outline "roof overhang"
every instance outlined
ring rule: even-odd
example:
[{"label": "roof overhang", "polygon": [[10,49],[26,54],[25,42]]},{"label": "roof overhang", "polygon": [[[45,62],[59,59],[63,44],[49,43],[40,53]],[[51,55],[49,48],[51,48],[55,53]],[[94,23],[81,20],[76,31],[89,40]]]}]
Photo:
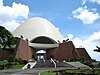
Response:
[{"label": "roof overhang", "polygon": [[29,43],[29,47],[30,46],[37,49],[47,49],[59,47],[59,44],[47,44],[35,43]]}]

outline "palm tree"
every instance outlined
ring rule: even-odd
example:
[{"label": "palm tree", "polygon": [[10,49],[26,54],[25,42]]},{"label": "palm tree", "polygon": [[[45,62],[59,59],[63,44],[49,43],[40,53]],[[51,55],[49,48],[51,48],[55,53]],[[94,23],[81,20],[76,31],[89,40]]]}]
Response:
[{"label": "palm tree", "polygon": [[13,36],[5,27],[1,26],[0,27],[0,49],[6,50],[4,49],[7,47],[11,48],[15,43],[15,38]]},{"label": "palm tree", "polygon": [[93,51],[100,52],[100,47],[96,46],[97,49],[93,49],[95,50]]}]

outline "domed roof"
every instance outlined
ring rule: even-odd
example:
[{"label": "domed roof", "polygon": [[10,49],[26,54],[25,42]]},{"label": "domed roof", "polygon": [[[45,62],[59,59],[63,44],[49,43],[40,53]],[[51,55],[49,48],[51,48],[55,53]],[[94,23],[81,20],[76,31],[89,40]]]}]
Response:
[{"label": "domed roof", "polygon": [[58,28],[55,27],[51,22],[46,19],[38,17],[33,18],[29,19],[23,23],[18,27],[14,30],[12,34],[16,37],[20,37],[21,35],[25,38],[27,38],[31,41],[36,38],[39,37],[43,36],[46,37],[50,38],[57,42],[59,39],[59,41],[63,39],[63,37],[59,31]]}]

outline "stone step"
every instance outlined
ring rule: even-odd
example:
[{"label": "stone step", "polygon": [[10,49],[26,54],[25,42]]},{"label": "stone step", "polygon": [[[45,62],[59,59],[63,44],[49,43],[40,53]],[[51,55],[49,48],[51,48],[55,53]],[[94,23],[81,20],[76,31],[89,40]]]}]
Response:
[{"label": "stone step", "polygon": [[36,66],[35,64],[34,68],[41,68],[50,67],[54,67],[54,64],[49,60],[45,60],[45,62],[42,60],[38,60]]},{"label": "stone step", "polygon": [[[50,68],[48,67],[53,68],[55,67],[55,66],[53,62],[50,61],[52,60],[48,60],[42,61],[44,60],[38,60],[36,66],[35,64],[34,68]],[[73,67],[75,67],[71,65],[66,63],[67,62],[59,62],[55,61],[56,65],[56,67]]]}]

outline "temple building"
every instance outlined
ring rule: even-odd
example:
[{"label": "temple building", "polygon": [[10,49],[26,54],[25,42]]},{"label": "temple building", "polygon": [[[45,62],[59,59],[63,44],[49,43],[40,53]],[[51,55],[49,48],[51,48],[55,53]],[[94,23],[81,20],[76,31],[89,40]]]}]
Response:
[{"label": "temple building", "polygon": [[16,36],[17,41],[15,51],[16,49],[16,56],[14,56],[18,59],[21,58],[23,60],[28,60],[33,58],[36,59],[48,59],[52,58],[60,61],[67,60],[71,60],[73,59],[78,60],[79,58],[83,58],[83,57],[88,60],[92,59],[91,58],[85,49],[86,48],[75,48],[75,47],[72,41],[67,40],[69,39],[64,40],[64,39],[58,28],[55,27],[51,22],[46,19],[38,17],[36,17],[34,18],[29,19],[23,23],[18,27],[14,30],[12,34],[13,34],[15,38]]}]

